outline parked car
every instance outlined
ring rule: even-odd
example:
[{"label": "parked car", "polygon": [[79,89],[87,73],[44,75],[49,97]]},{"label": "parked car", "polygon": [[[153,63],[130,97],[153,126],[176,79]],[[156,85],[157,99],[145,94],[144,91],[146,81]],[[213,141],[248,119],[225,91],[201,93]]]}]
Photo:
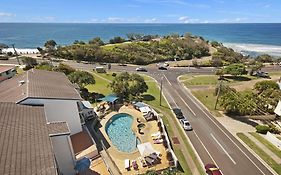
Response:
[{"label": "parked car", "polygon": [[205,167],[206,173],[209,175],[222,175],[222,173],[218,167],[216,165],[212,164],[206,164]]},{"label": "parked car", "polygon": [[166,61],[164,64],[165,67],[168,67],[169,65],[168,61],[167,63]]},{"label": "parked car", "polygon": [[147,72],[147,69],[143,67],[138,67],[137,66],[136,71],[144,72]]},{"label": "parked car", "polygon": [[185,119],[180,119],[180,122],[182,126],[184,129],[185,130],[192,130],[192,127],[190,123],[187,119],[183,118]]},{"label": "parked car", "polygon": [[167,67],[161,66],[159,66],[158,69],[161,70],[167,70]]},{"label": "parked car", "polygon": [[180,108],[174,108],[172,109],[178,119],[180,119],[184,118],[183,114]]},{"label": "parked car", "polygon": [[261,71],[257,71],[255,75],[258,77],[267,78],[271,79],[270,78],[270,77],[268,73],[266,72]]}]

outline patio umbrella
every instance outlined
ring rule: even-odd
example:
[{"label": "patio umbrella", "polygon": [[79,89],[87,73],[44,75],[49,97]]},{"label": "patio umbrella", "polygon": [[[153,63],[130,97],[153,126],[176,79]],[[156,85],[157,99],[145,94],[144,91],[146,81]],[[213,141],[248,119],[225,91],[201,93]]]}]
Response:
[{"label": "patio umbrella", "polygon": [[76,162],[76,165],[74,169],[80,173],[81,172],[83,172],[89,169],[91,162],[89,158],[85,157],[80,160]]},{"label": "patio umbrella", "polygon": [[141,144],[137,145],[138,149],[140,153],[143,157],[149,156],[150,154],[155,153],[155,151],[152,146],[150,142],[148,142]]}]

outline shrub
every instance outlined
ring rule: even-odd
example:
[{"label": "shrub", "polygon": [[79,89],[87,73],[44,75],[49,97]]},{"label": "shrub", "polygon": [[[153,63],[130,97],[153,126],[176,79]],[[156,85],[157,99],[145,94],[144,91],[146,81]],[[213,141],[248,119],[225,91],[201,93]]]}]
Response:
[{"label": "shrub", "polygon": [[159,127],[159,131],[162,133],[163,132],[163,128],[161,127]]},{"label": "shrub", "polygon": [[275,125],[271,124],[269,126],[269,132],[275,134],[279,134],[281,132]]},{"label": "shrub", "polygon": [[162,127],[161,122],[159,122],[157,123],[158,127],[161,127],[161,125]]},{"label": "shrub", "polygon": [[169,151],[168,151],[166,156],[168,161],[172,161],[173,160],[172,153]]},{"label": "shrub", "polygon": [[270,132],[270,127],[266,125],[258,125],[254,128],[256,128],[256,132],[263,134],[266,134],[269,130]]},{"label": "shrub", "polygon": [[168,142],[165,140],[163,140],[163,146],[166,148],[168,148]]},{"label": "shrub", "polygon": [[116,73],[112,73],[112,76],[115,77],[116,77],[117,74]]}]

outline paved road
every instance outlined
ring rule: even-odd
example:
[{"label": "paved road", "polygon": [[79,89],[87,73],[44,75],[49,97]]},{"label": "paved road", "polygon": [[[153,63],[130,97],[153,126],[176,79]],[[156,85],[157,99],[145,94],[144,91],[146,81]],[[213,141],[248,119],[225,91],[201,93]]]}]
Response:
[{"label": "paved road", "polygon": [[[214,118],[201,104],[197,102],[191,94],[177,81],[177,76],[188,73],[214,74],[214,68],[203,68],[199,69],[193,68],[170,68],[166,71],[160,71],[155,67],[152,66],[147,68],[148,72],[146,73],[154,78],[159,82],[163,81],[163,91],[169,103],[173,107],[180,107],[185,115],[191,123],[194,129],[194,131],[186,132],[204,164],[209,163],[213,163],[217,164],[225,175],[235,175],[239,174],[244,175],[268,175],[272,174],[269,170],[238,141],[218,122]],[[80,64],[69,61],[66,63],[78,69],[92,70],[94,66],[90,64]],[[122,66],[112,65],[112,71],[135,71],[136,66]],[[281,70],[280,67],[272,67],[265,70],[268,71],[272,71]]]},{"label": "paved road", "polygon": [[[209,163],[213,163],[217,164],[225,175],[236,175],[238,174],[257,175],[261,174],[268,175],[272,174],[266,167],[245,148],[218,122],[213,117],[204,107],[200,105],[186,89],[182,87],[180,83],[177,80],[175,75],[167,73],[164,73],[163,85],[164,89],[164,93],[166,97],[172,107],[180,107],[185,115],[191,123],[194,129],[193,131],[186,132],[191,141],[202,160],[204,164]],[[159,81],[161,81],[161,76],[153,76]]]},{"label": "paved road", "polygon": [[[235,175],[239,174],[248,175],[268,175],[273,174],[254,156],[238,141],[218,122],[214,118],[201,104],[197,102],[191,94],[177,81],[177,77],[180,75],[192,72],[206,74],[214,74],[214,68],[204,68],[200,69],[190,68],[170,68],[166,71],[160,71],[154,67],[148,67],[148,72],[146,73],[154,78],[159,82],[163,81],[163,91],[171,107],[180,107],[185,115],[191,123],[194,129],[193,131],[186,132],[204,164],[211,163],[217,164],[225,175]],[[130,71],[134,72],[136,67],[132,66],[116,66],[112,65],[112,70],[117,71]],[[71,65],[77,68],[92,70],[93,65],[81,64],[78,65],[75,63]]]}]

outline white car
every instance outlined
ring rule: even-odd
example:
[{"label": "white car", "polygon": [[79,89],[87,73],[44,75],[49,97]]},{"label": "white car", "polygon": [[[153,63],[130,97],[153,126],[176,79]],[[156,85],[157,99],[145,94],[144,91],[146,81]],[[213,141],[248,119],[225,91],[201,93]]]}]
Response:
[{"label": "white car", "polygon": [[136,71],[147,72],[147,69],[143,67],[138,67],[137,66]]},{"label": "white car", "polygon": [[180,122],[181,124],[185,131],[186,130],[192,130],[192,127],[189,121],[185,119],[180,119]]}]

